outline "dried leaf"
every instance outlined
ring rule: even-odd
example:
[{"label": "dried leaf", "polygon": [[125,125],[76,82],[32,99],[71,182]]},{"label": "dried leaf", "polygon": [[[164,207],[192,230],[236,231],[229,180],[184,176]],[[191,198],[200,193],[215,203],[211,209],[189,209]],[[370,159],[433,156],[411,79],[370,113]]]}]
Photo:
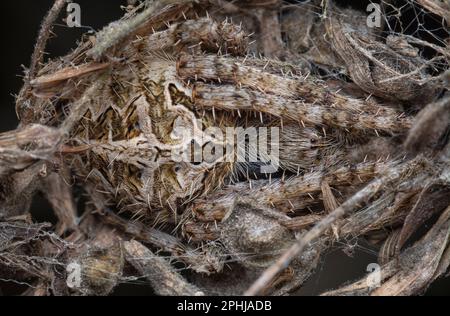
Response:
[{"label": "dried leaf", "polygon": [[378,257],[378,261],[380,265],[384,265],[391,261],[397,254],[396,249],[400,235],[400,230],[394,230],[385,241],[380,249]]},{"label": "dried leaf", "polygon": [[434,148],[438,145],[439,141],[443,136],[445,132],[450,126],[450,97],[446,97],[436,103],[432,103],[426,106],[416,117],[416,121],[410,131],[407,139],[405,143],[405,148],[412,153],[418,153],[430,148]]}]

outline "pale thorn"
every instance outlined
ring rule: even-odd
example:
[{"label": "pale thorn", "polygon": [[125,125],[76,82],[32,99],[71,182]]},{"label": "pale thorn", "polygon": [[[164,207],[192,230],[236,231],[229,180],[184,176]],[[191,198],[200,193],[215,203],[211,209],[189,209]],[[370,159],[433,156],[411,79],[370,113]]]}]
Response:
[{"label": "pale thorn", "polygon": [[308,72],[304,79],[305,82],[309,77],[311,73],[309,72]]},{"label": "pale thorn", "polygon": [[158,193],[160,205],[163,209],[164,206],[163,205],[161,191],[158,192]]},{"label": "pale thorn", "polygon": [[301,124],[303,127],[304,128],[306,128],[306,126],[303,120],[300,120]]}]

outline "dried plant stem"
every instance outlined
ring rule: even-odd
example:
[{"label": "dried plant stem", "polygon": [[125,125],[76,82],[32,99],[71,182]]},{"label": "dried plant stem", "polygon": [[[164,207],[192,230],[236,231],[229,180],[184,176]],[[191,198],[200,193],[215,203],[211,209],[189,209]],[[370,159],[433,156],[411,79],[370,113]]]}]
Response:
[{"label": "dried plant stem", "polygon": [[110,211],[105,211],[103,218],[108,224],[121,228],[126,233],[144,242],[149,243],[159,248],[164,251],[171,253],[174,259],[184,262],[188,265],[195,271],[202,273],[207,273],[216,272],[221,269],[220,265],[215,265],[215,263],[219,261],[212,258],[211,262],[207,260],[207,255],[199,250],[185,245],[175,237],[153,228],[147,227],[140,223],[128,222]]},{"label": "dried plant stem", "polygon": [[[51,34],[53,24],[58,17],[62,9],[66,3],[66,0],[55,0],[55,1],[51,9],[50,9],[41,26],[36,44],[33,52],[29,69],[25,77],[24,82],[24,86],[21,90],[16,102],[16,113],[19,118],[25,117],[27,116],[27,113],[23,113],[23,106],[22,102],[26,102],[27,96],[30,92],[31,82],[36,76],[40,68],[40,65],[43,61],[46,46],[49,38]],[[29,108],[25,111],[32,111],[34,110]],[[26,118],[25,123],[28,119]]]},{"label": "dried plant stem", "polygon": [[[259,68],[247,66],[236,59],[211,55],[207,56],[198,56],[182,55],[177,64],[177,72],[184,80],[212,80],[220,84],[220,86],[203,84],[196,81],[194,92],[194,96],[198,105],[210,108],[216,107],[223,110],[250,110],[259,111],[305,124],[333,126],[348,129],[383,131],[390,134],[404,133],[412,124],[411,119],[396,110],[380,105],[372,101],[351,98],[332,91],[323,81],[303,78],[276,75]],[[240,87],[240,89],[230,85],[226,85],[221,83],[232,83]]]},{"label": "dried plant stem", "polygon": [[56,20],[67,1],[65,0],[55,0],[54,4],[48,13],[43,22],[40,30],[36,45],[32,57],[28,77],[30,79],[34,78],[39,70],[40,64],[43,60],[46,45],[51,33],[53,24]]},{"label": "dried plant stem", "polygon": [[158,295],[169,296],[201,296],[205,294],[198,289],[198,288],[193,285],[188,283],[182,276],[178,274],[166,260],[161,257],[157,256],[143,245],[136,241],[124,242],[126,258],[139,272],[139,273],[147,278]]}]

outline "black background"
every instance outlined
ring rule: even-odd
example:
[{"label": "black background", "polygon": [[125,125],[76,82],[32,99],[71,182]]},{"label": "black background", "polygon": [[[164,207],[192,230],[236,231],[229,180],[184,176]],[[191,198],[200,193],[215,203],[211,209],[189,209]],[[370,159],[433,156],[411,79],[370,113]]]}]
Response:
[{"label": "black background", "polygon": [[[22,84],[22,80],[20,77],[23,73],[22,65],[28,66],[41,21],[52,4],[53,0],[14,0],[1,2],[1,14],[0,18],[1,28],[0,42],[1,46],[1,76],[0,131],[14,129],[17,125],[17,119],[15,114],[13,94],[17,94]],[[100,29],[109,22],[121,17],[123,12],[119,7],[127,2],[123,0],[77,0],[82,9],[82,24],[96,29]],[[57,25],[54,29],[55,37],[53,37],[48,46],[49,57],[63,55],[76,45],[76,42],[87,29],[68,28],[60,18]]]},{"label": "black background", "polygon": [[[22,84],[22,65],[28,66],[40,24],[47,11],[52,6],[53,0],[14,0],[1,2],[1,13],[0,18],[1,28],[0,32],[1,54],[0,132],[14,129],[18,123],[15,112],[13,95],[17,94]],[[304,295],[317,294],[325,290],[338,287],[343,282],[354,279],[365,275],[367,265],[376,261],[375,252],[366,246],[355,248],[355,258],[348,257],[339,250],[332,251],[321,263],[315,277],[310,280],[297,294]],[[119,6],[127,4],[125,0],[77,0],[82,9],[82,25],[98,30],[108,23],[119,18],[124,13]],[[56,37],[52,38],[47,49],[49,56],[60,56],[65,54],[76,45],[76,42],[88,28],[76,29],[65,26],[61,18],[54,30]],[[119,295],[140,294],[147,295],[152,293],[150,289],[143,284],[137,285],[128,284],[121,286],[116,290],[115,294]],[[450,278],[436,282],[426,294],[433,295],[450,295]],[[38,198],[33,211],[37,220],[45,219],[49,210],[46,204]],[[18,289],[12,286],[11,283],[0,281],[0,291],[3,290],[4,294],[14,294]],[[361,1],[355,1],[360,7]]]}]

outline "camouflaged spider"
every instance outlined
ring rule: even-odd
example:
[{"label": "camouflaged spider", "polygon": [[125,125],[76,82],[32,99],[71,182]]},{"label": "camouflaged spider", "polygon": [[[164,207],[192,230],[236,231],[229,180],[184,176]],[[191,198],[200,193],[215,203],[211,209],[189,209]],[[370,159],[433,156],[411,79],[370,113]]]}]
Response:
[{"label": "camouflaged spider", "polygon": [[[93,39],[88,39],[64,59],[48,62],[38,71],[32,67],[28,80],[18,99],[18,110],[25,133],[40,124],[52,142],[46,145],[28,139],[13,149],[23,156],[26,167],[42,160],[49,171],[70,170],[79,185],[83,186],[103,221],[122,229],[125,233],[167,252],[196,272],[220,273],[227,261],[237,261],[249,271],[258,273],[272,267],[247,293],[255,294],[282,286],[278,293],[284,293],[302,283],[307,276],[300,273],[302,260],[313,264],[325,246],[321,243],[313,246],[300,258],[294,259],[311,241],[322,236],[328,242],[345,236],[346,225],[338,220],[371,199],[386,200],[393,188],[408,185],[416,189],[424,188],[416,181],[430,177],[428,157],[409,158],[399,156],[396,138],[407,134],[413,123],[413,118],[372,98],[361,98],[333,88],[325,81],[287,63],[257,58],[248,51],[250,36],[239,26],[227,20],[221,22],[208,13],[212,2],[205,0],[143,7],[107,27]],[[189,129],[202,133],[197,121],[207,127],[215,127],[223,131],[230,127],[279,126],[282,130],[280,138],[280,175],[254,175],[250,165],[221,160],[208,165],[176,161],[172,154],[184,137],[176,131]],[[189,139],[188,145],[205,147],[212,137]],[[383,159],[370,152],[377,142],[386,153]],[[314,224],[318,224],[297,244],[298,233]],[[141,220],[136,224],[113,213],[126,213]],[[153,226],[174,231],[177,237],[155,230]],[[443,170],[446,160],[439,155],[437,165]],[[273,266],[275,259],[288,249],[277,266]],[[396,208],[395,200],[390,200],[389,207]],[[330,227],[335,234],[325,234]],[[245,286],[253,281],[250,275]],[[56,1],[55,12],[61,4]],[[381,207],[370,211],[379,212]]]},{"label": "camouflaged spider", "polygon": [[[46,66],[38,77],[31,81],[32,92],[37,103],[56,98],[61,103],[73,104],[67,121],[71,121],[69,142],[65,142],[77,155],[66,155],[66,161],[77,170],[79,178],[92,181],[100,190],[114,197],[116,207],[152,217],[164,218],[163,222],[171,221],[169,213],[176,213],[181,200],[188,200],[202,190],[207,192],[216,188],[233,172],[233,164],[212,165],[209,170],[189,164],[177,165],[171,157],[171,150],[177,145],[173,133],[180,126],[196,129],[192,122],[201,119],[206,126],[218,126],[222,129],[236,125],[236,117],[232,113],[259,113],[277,118],[281,122],[292,122],[313,128],[340,128],[348,131],[395,134],[405,132],[411,124],[410,119],[395,110],[380,106],[374,102],[349,98],[331,91],[323,83],[288,75],[283,76],[257,67],[245,66],[245,62],[252,63],[254,59],[238,60],[239,55],[245,58],[247,37],[238,27],[226,21],[219,23],[207,18],[191,20],[186,17],[189,12],[180,11],[186,18],[156,33],[130,34],[123,44],[116,45],[103,63],[91,59],[92,50],[82,48],[67,59],[76,66],[58,65],[57,72],[49,70],[57,66],[53,63]],[[311,142],[299,134],[293,142]],[[81,56],[85,56],[83,65],[75,63]],[[300,160],[296,166],[305,170]],[[46,113],[53,109],[45,108],[41,113]],[[111,35],[99,34],[98,39]],[[205,80],[217,84],[203,84]],[[66,91],[61,93],[62,82]],[[226,54],[230,57],[217,57]],[[255,123],[248,119],[250,125]]]}]

